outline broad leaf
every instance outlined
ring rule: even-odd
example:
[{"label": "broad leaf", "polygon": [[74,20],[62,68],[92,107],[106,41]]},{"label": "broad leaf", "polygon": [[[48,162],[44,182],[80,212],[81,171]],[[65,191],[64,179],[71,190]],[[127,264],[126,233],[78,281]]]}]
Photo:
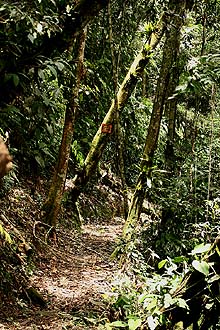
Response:
[{"label": "broad leaf", "polygon": [[207,244],[201,243],[203,244],[200,244],[196,246],[195,247],[192,251],[191,253],[192,255],[204,253],[208,251],[210,249],[211,245],[212,244]]},{"label": "broad leaf", "polygon": [[207,281],[209,284],[215,282],[215,281],[219,281],[220,279],[220,275],[216,274],[213,276]]},{"label": "broad leaf", "polygon": [[63,63],[57,61],[57,62],[54,63],[57,67],[59,71],[62,71],[64,68],[65,67]]},{"label": "broad leaf", "polygon": [[184,256],[177,256],[179,257],[175,257],[172,261],[175,263],[179,263],[185,261],[187,261],[187,258]]},{"label": "broad leaf", "polygon": [[152,187],[152,183],[150,178],[147,178],[147,184],[148,188],[151,188]]},{"label": "broad leaf", "polygon": [[177,303],[176,301],[177,306],[181,307],[181,308],[189,310],[189,307],[185,300],[186,299],[178,298],[177,299]]},{"label": "broad leaf", "polygon": [[165,259],[161,261],[158,263],[158,269],[159,269],[163,268],[166,263],[167,263],[167,259]]},{"label": "broad leaf", "polygon": [[37,28],[36,28],[38,33],[40,33],[41,34],[43,30],[43,27],[41,23],[37,23]]},{"label": "broad leaf", "polygon": [[151,316],[150,315],[147,319],[149,329],[151,330],[155,330],[157,326],[153,317]]},{"label": "broad leaf", "polygon": [[142,322],[142,320],[140,319],[129,319],[128,322],[129,330],[135,330],[139,327],[141,326]]},{"label": "broad leaf", "polygon": [[115,321],[113,322],[109,324],[108,323],[108,327],[113,328],[111,327],[125,328],[129,325],[128,324],[124,322],[120,321]]},{"label": "broad leaf", "polygon": [[207,262],[203,261],[193,260],[192,265],[195,269],[201,273],[203,273],[206,277],[209,273],[209,264]]},{"label": "broad leaf", "polygon": [[39,155],[35,155],[35,159],[39,165],[43,168],[45,167],[45,163],[43,158]]},{"label": "broad leaf", "polygon": [[170,307],[171,306],[175,303],[175,301],[170,294],[169,295],[168,293],[164,295],[164,307],[165,309]]},{"label": "broad leaf", "polygon": [[47,66],[51,72],[54,76],[56,79],[57,77],[57,72],[55,68],[51,65],[47,65]]},{"label": "broad leaf", "polygon": [[19,83],[19,79],[18,75],[14,74],[12,74],[12,79],[15,87],[17,87]]}]

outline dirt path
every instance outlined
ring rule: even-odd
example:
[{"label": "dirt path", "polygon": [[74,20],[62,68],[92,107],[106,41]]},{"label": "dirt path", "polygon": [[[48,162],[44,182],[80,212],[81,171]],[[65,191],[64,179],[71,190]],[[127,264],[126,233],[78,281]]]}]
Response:
[{"label": "dirt path", "polygon": [[106,225],[84,225],[82,235],[77,235],[69,231],[63,232],[62,228],[62,237],[59,238],[58,247],[52,248],[50,252],[50,258],[48,258],[46,253],[41,255],[41,262],[38,269],[34,273],[32,277],[33,286],[39,289],[48,302],[48,307],[42,310],[38,308],[32,308],[32,310],[25,308],[23,315],[15,316],[10,316],[7,324],[0,323],[0,329],[9,330],[35,330],[40,329],[44,330],[48,329],[52,330],[83,329],[104,329],[97,325],[98,321],[104,317],[106,307],[101,294],[111,291],[110,280],[117,271],[117,267],[116,263],[110,260],[110,256],[114,249],[116,237],[121,234],[121,223],[116,221]]}]

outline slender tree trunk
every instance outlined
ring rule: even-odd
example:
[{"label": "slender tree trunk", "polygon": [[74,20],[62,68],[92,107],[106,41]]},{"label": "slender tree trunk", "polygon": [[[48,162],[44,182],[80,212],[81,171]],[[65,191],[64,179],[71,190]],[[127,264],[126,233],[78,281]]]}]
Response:
[{"label": "slender tree trunk", "polygon": [[[165,148],[164,152],[165,160],[165,168],[167,172],[167,177],[170,178],[174,173],[176,165],[174,148],[175,138],[176,115],[177,111],[177,98],[173,97],[174,93],[179,81],[179,76],[180,74],[178,56],[179,58],[179,41],[173,47],[176,47],[175,51],[174,58],[175,63],[171,71],[170,80],[167,90],[167,99],[165,103],[165,107],[164,111],[166,119],[168,123],[167,139]],[[173,211],[169,206],[162,209],[161,221],[158,230],[157,240],[160,240],[162,233],[166,232],[167,226],[167,222],[174,216]],[[164,183],[164,188],[169,185],[169,180]]]},{"label": "slender tree trunk", "polygon": [[[211,104],[211,116],[210,133],[209,152],[209,158],[208,177],[208,181],[207,198],[207,202],[210,200],[211,183],[212,175],[212,156],[213,142],[214,124],[214,114],[215,106],[215,102],[216,92],[214,83],[212,87]],[[206,219],[208,222],[209,214],[209,207],[208,202],[207,204]]]},{"label": "slender tree trunk", "polygon": [[168,27],[166,39],[164,46],[162,63],[160,73],[158,80],[151,118],[149,125],[143,154],[141,164],[141,169],[131,203],[128,216],[124,227],[123,234],[125,241],[129,242],[131,239],[136,225],[139,219],[143,203],[146,193],[148,187],[150,187],[151,183],[150,179],[153,162],[153,158],[157,145],[158,138],[165,100],[167,96],[167,86],[169,85],[170,75],[175,57],[176,49],[175,45],[180,43],[180,33],[184,20],[183,18],[185,13],[186,1],[171,0],[169,3],[169,12],[171,17],[171,21]]},{"label": "slender tree trunk", "polygon": [[168,122],[168,129],[166,146],[165,151],[165,160],[166,164],[165,165],[167,170],[171,172],[174,170],[175,162],[174,146],[175,132],[176,119],[177,105],[177,98],[172,96],[174,93],[179,81],[179,71],[178,67],[179,63],[178,62],[179,44],[176,44],[176,52],[174,57],[176,62],[173,67],[169,85],[168,88],[168,94],[167,92],[168,99],[165,105],[165,114],[167,118]]},{"label": "slender tree trunk", "polygon": [[65,183],[68,167],[68,163],[70,155],[71,150],[71,146],[74,130],[75,120],[78,108],[78,99],[79,89],[81,81],[83,74],[83,65],[85,44],[86,36],[86,32],[87,28],[85,28],[81,34],[79,38],[78,60],[76,72],[76,82],[72,93],[72,97],[66,109],[64,126],[63,131],[62,139],[59,151],[58,159],[56,168],[49,191],[48,196],[43,207],[43,209],[45,212],[44,218],[47,223],[52,226],[56,226],[58,216],[61,204]]},{"label": "slender tree trunk", "polygon": [[202,20],[202,24],[203,28],[202,33],[202,39],[201,52],[201,56],[203,56],[205,52],[206,38],[206,33],[207,17],[207,5],[205,2],[204,6]]},{"label": "slender tree trunk", "polygon": [[111,106],[104,119],[102,123],[92,141],[90,149],[85,160],[83,168],[81,172],[75,176],[73,182],[74,186],[72,190],[72,199],[75,203],[80,194],[81,190],[88,181],[90,177],[94,172],[101,157],[104,149],[106,145],[109,140],[109,134],[103,131],[103,125],[113,125],[115,121],[115,117],[117,112],[120,114],[127,102],[131,94],[135,87],[137,82],[149,60],[152,53],[160,41],[164,33],[166,26],[166,19],[169,20],[164,12],[161,18],[151,35],[150,39],[144,46],[137,56],[132,64],[117,93],[116,98],[112,102]]},{"label": "slender tree trunk", "polygon": [[[195,207],[197,207],[197,156],[195,150],[197,135],[197,128],[198,130],[197,124],[199,120],[199,112],[201,100],[197,94],[195,97],[195,111],[193,123],[193,132],[191,129],[191,138],[192,152],[191,150],[192,156],[192,161],[190,169],[190,191],[192,195],[194,202]],[[204,3],[203,13],[202,20],[202,26],[203,28],[202,33],[202,37],[201,50],[200,55],[203,56],[205,52],[206,40],[206,30],[207,18],[206,9],[207,5],[208,4]],[[196,212],[195,219],[195,224],[197,221],[198,216]]]},{"label": "slender tree trunk", "polygon": [[148,78],[146,70],[144,70],[142,76],[142,97],[143,97],[147,98],[148,96],[149,91],[148,90]]},{"label": "slender tree trunk", "polygon": [[[118,74],[120,59],[121,44],[119,45],[119,49],[117,59],[116,57],[116,53],[114,45],[113,33],[112,24],[111,1],[109,1],[108,7],[109,29],[109,37],[111,53],[113,73],[114,90],[114,94],[117,111],[116,110],[115,123],[115,131],[114,129],[115,134],[117,153],[118,165],[118,169],[119,175],[121,182],[121,187],[123,198],[123,215],[125,219],[128,211],[128,203],[127,190],[125,174],[124,156],[123,152],[124,148],[124,138],[120,122],[120,118],[117,103],[118,81]],[[121,30],[123,29],[124,19],[124,6],[123,8],[123,18],[121,19],[122,23]]]}]

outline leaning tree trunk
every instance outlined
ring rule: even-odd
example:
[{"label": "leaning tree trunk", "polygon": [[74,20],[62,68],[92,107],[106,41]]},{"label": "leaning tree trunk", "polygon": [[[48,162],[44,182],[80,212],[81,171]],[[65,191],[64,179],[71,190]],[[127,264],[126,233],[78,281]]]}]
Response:
[{"label": "leaning tree trunk", "polygon": [[84,163],[82,171],[76,175],[73,181],[72,198],[73,204],[77,201],[82,189],[88,181],[91,176],[94,172],[101,157],[104,149],[109,139],[110,134],[112,130],[112,126],[114,122],[117,111],[120,114],[127,102],[131,94],[135,87],[137,82],[150,58],[150,56],[160,41],[164,33],[166,25],[165,23],[168,19],[165,12],[161,18],[151,35],[148,42],[144,46],[137,56],[132,64],[117,93],[116,98],[112,102],[111,106],[104,119],[102,123],[92,141],[91,146]]},{"label": "leaning tree trunk", "polygon": [[81,34],[79,39],[78,58],[78,62],[76,72],[76,83],[73,89],[72,99],[70,100],[69,104],[66,109],[64,126],[62,139],[59,151],[58,160],[56,168],[49,191],[48,196],[43,207],[43,209],[45,212],[44,216],[45,222],[52,226],[56,226],[58,216],[61,205],[65,183],[68,167],[68,163],[70,155],[71,150],[71,146],[74,130],[75,120],[78,108],[78,96],[79,92],[80,84],[83,74],[83,66],[84,54],[86,35],[86,27]]},{"label": "leaning tree trunk", "polygon": [[158,80],[151,118],[149,125],[143,154],[141,164],[141,170],[139,175],[134,193],[132,198],[128,216],[123,231],[123,237],[126,242],[130,242],[140,215],[147,188],[150,184],[150,179],[153,162],[153,158],[157,145],[159,134],[165,99],[167,96],[167,87],[169,83],[171,70],[175,62],[176,49],[179,48],[181,29],[183,25],[186,6],[186,0],[181,1],[175,0],[170,0],[169,5],[169,12],[171,19],[167,31],[166,41],[165,42],[163,52],[163,58],[160,73]]}]

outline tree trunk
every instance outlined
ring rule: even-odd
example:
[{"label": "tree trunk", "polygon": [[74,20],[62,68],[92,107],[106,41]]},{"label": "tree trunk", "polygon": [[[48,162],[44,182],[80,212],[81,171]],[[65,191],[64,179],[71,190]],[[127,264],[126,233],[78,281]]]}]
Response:
[{"label": "tree trunk", "polygon": [[174,93],[179,81],[180,70],[178,69],[179,65],[178,59],[179,51],[179,44],[176,43],[176,51],[175,56],[174,58],[176,63],[175,64],[172,70],[170,81],[168,88],[167,95],[168,99],[166,103],[165,104],[165,114],[167,118],[168,124],[168,129],[166,146],[165,151],[165,160],[166,164],[165,165],[167,170],[171,172],[173,172],[175,165],[174,143],[175,135],[176,116],[177,108],[177,98],[172,96]]},{"label": "tree trunk", "polygon": [[167,86],[169,85],[170,75],[175,59],[176,48],[179,48],[180,40],[180,33],[183,23],[186,4],[186,1],[171,0],[169,3],[169,12],[171,19],[167,30],[167,34],[163,52],[163,58],[160,73],[158,80],[151,118],[149,125],[143,154],[141,164],[141,169],[131,203],[128,216],[124,227],[123,234],[125,241],[129,242],[131,239],[136,225],[139,219],[143,203],[146,193],[147,187],[150,187],[151,183],[150,179],[153,162],[153,158],[157,145],[158,138],[165,100],[167,96]]},{"label": "tree trunk", "polygon": [[53,177],[48,196],[43,207],[45,214],[44,216],[45,222],[52,226],[56,226],[58,216],[61,204],[65,183],[68,167],[68,163],[70,155],[71,150],[71,146],[74,130],[75,120],[78,108],[78,96],[79,92],[80,84],[83,74],[83,66],[84,54],[86,35],[86,27],[81,34],[79,38],[78,61],[76,72],[76,83],[73,89],[72,99],[70,100],[68,105],[66,109],[62,140],[61,142],[56,169]]},{"label": "tree trunk", "polygon": [[209,219],[209,207],[208,202],[210,201],[211,195],[212,174],[213,155],[213,149],[214,131],[214,113],[216,106],[215,102],[216,94],[216,88],[214,84],[213,83],[212,89],[211,100],[210,104],[211,110],[211,115],[210,132],[209,151],[209,159],[208,164],[209,162],[208,171],[208,178],[207,197],[207,202],[206,217],[206,221],[210,220]]},{"label": "tree trunk", "polygon": [[147,98],[148,96],[148,85],[149,85],[148,81],[149,79],[147,75],[147,73],[144,69],[142,76],[142,97],[143,97]]},{"label": "tree trunk", "polygon": [[[177,42],[175,46],[176,48],[176,52],[174,56],[175,62],[176,62],[173,67],[171,73],[170,77],[170,81],[167,90],[167,99],[165,103],[165,107],[164,111],[167,123],[167,139],[165,148],[164,152],[165,164],[165,170],[167,171],[166,175],[168,179],[172,177],[176,171],[175,172],[176,166],[176,159],[174,150],[175,140],[175,128],[176,124],[177,104],[177,98],[173,97],[174,93],[179,81],[180,72],[179,65],[178,57],[179,49],[179,45]],[[161,220],[160,224],[158,228],[158,233],[156,241],[160,240],[162,236],[167,230],[167,225],[170,219],[174,217],[174,213],[172,209],[168,206],[162,208]],[[163,187],[166,191],[166,188],[169,189],[170,180],[168,180],[163,183]]]},{"label": "tree trunk", "polygon": [[[117,109],[115,119],[115,130],[114,130],[116,142],[117,154],[118,172],[121,182],[121,188],[123,199],[123,215],[126,220],[128,209],[128,200],[125,174],[124,153],[123,155],[124,145],[124,139],[122,130],[120,122],[120,118],[117,103],[118,81],[118,74],[120,59],[121,44],[119,45],[119,49],[117,59],[115,53],[116,55],[114,44],[113,35],[112,22],[111,5],[111,1],[109,1],[108,7],[109,29],[109,38],[111,54],[112,61],[114,89],[114,95]],[[123,8],[123,13],[122,24],[120,28],[121,32],[123,30],[124,18],[124,6]]]},{"label": "tree trunk", "polygon": [[133,90],[147,63],[148,63],[153,50],[155,49],[162,37],[164,33],[166,25],[165,23],[167,18],[166,14],[163,14],[161,19],[158,23],[156,27],[154,32],[152,32],[150,39],[142,49],[137,56],[132,64],[117,93],[116,98],[112,102],[111,106],[104,119],[102,123],[92,141],[90,149],[85,160],[83,168],[81,172],[75,176],[73,181],[72,198],[73,202],[75,202],[80,194],[82,188],[88,181],[90,177],[94,172],[101,157],[104,149],[109,139],[110,134],[103,131],[103,124],[110,128],[114,123],[117,110],[119,114],[123,109],[127,102]]}]

